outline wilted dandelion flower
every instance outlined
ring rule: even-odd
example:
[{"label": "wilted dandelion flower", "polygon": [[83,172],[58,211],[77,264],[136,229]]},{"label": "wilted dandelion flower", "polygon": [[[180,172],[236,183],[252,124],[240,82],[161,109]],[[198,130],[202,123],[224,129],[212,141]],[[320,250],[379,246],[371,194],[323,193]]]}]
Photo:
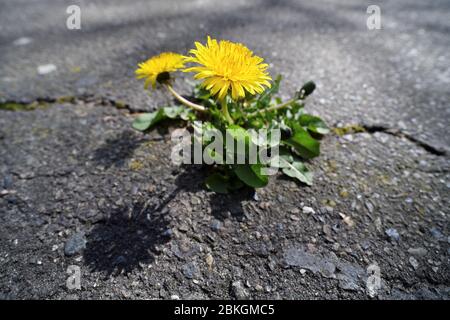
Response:
[{"label": "wilted dandelion flower", "polygon": [[162,82],[167,81],[170,77],[169,72],[174,72],[184,67],[184,59],[185,57],[179,54],[171,52],[165,52],[151,58],[144,62],[138,64],[138,68],[135,72],[137,79],[146,79],[144,85],[146,89],[150,83],[154,89],[157,81]]},{"label": "wilted dandelion flower", "polygon": [[187,62],[193,62],[200,65],[184,69],[183,72],[196,72],[195,79],[204,79],[202,85],[222,101],[230,90],[231,95],[234,100],[245,97],[245,90],[251,94],[262,93],[266,87],[270,87],[270,82],[271,78],[266,70],[268,65],[263,62],[263,58],[257,56],[250,50],[242,44],[223,40],[219,42],[215,39],[211,39],[208,35],[206,46],[198,42],[195,43],[196,49],[189,50],[192,55],[184,60]]}]

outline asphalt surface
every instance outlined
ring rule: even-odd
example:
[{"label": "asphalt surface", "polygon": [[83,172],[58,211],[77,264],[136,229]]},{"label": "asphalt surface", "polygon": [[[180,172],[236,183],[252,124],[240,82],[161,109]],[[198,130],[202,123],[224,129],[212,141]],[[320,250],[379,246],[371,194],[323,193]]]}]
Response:
[{"label": "asphalt surface", "polygon": [[[375,3],[363,1],[160,1],[31,1],[3,0],[0,16],[0,100],[14,102],[75,98],[71,103],[51,102],[35,111],[0,111],[0,297],[10,299],[35,298],[164,298],[310,298],[368,298],[365,286],[368,266],[376,261],[381,270],[382,286],[375,298],[413,299],[418,298],[449,299],[448,229],[449,175],[450,27],[450,3],[446,1],[380,1],[382,30],[367,30],[367,6]],[[206,39],[206,35],[243,42],[269,63],[271,75],[283,74],[282,96],[286,98],[305,81],[314,80],[318,86],[307,106],[308,110],[323,117],[331,126],[364,125],[369,132],[326,137],[321,156],[309,164],[316,172],[315,184],[311,189],[278,176],[261,192],[219,197],[203,189],[204,168],[175,168],[170,162],[169,129],[142,134],[129,129],[135,111],[149,110],[172,103],[162,92],[147,93],[133,75],[137,63],[164,50],[185,53],[196,40]],[[82,30],[66,29],[66,6],[76,3],[81,7]],[[80,266],[82,289],[68,289],[66,283],[69,265]],[[184,93],[189,94],[189,81],[182,76],[175,85]],[[56,71],[39,75],[39,66],[54,64]]]}]

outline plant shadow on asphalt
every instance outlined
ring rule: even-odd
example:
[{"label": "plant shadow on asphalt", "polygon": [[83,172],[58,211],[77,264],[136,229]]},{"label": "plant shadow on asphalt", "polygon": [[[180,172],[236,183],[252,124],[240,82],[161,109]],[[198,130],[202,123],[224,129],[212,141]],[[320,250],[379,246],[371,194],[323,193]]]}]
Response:
[{"label": "plant shadow on asphalt", "polygon": [[[128,273],[139,267],[152,263],[159,252],[159,246],[163,245],[171,240],[171,231],[173,227],[169,212],[166,207],[179,193],[185,192],[194,193],[205,188],[203,182],[209,168],[202,166],[190,165],[175,170],[177,177],[175,181],[176,186],[172,192],[166,193],[159,197],[158,203],[154,204],[155,197],[147,201],[141,200],[128,205],[124,205],[114,209],[104,210],[107,214],[107,219],[95,225],[89,234],[86,248],[84,252],[84,259],[86,264],[91,270],[103,273],[107,276],[116,275],[122,273]],[[238,192],[231,194],[212,194],[209,199],[212,215],[217,219],[234,218],[241,221],[245,216],[242,203],[252,198],[254,191],[250,189],[243,189]]]},{"label": "plant shadow on asphalt", "polygon": [[123,206],[110,210],[109,217],[101,223],[95,225],[89,234],[86,249],[84,253],[84,258],[87,265],[94,271],[104,272],[108,275],[131,272],[141,264],[149,264],[153,262],[156,254],[158,253],[157,246],[165,243],[170,240],[170,236],[165,233],[168,228],[168,222],[165,216],[159,212],[152,210],[145,201],[140,201],[134,203],[129,206]]},{"label": "plant shadow on asphalt", "polygon": [[[208,199],[211,210],[211,215],[219,220],[223,220],[227,218],[234,218],[240,221],[245,218],[245,213],[243,207],[243,202],[253,200],[255,191],[248,187],[244,187],[239,190],[226,194],[222,194],[213,192],[209,195]],[[203,165],[185,165],[180,168],[183,172],[178,175],[175,183],[177,187],[174,192],[174,196],[179,192],[188,192],[193,193],[200,192],[203,190],[207,190],[204,182],[207,176],[212,172],[214,172],[211,166]]]},{"label": "plant shadow on asphalt", "polygon": [[95,150],[92,158],[94,162],[107,168],[114,166],[115,167],[121,167],[125,165],[128,160],[132,155],[135,149],[139,147],[140,144],[144,142],[144,140],[135,134],[133,131],[129,130],[130,131],[124,131],[117,136],[113,138],[107,139],[105,143]]}]

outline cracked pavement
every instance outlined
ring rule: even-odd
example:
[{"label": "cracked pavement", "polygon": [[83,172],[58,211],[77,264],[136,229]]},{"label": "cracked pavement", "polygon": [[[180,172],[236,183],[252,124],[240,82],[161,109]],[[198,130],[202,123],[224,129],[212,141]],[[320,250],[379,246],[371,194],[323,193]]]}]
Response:
[{"label": "cracked pavement", "polygon": [[[449,1],[382,1],[382,30],[368,31],[366,25],[368,1],[232,1],[221,3],[206,0],[188,1],[18,1],[6,0],[0,13],[0,101],[22,102],[47,101],[47,106],[29,111],[0,111],[0,298],[9,299],[133,299],[193,299],[238,298],[261,299],[369,299],[366,287],[367,267],[375,263],[380,267],[381,285],[374,299],[449,299],[449,162],[450,40]],[[278,176],[263,190],[223,196],[206,191],[202,185],[206,170],[198,167],[176,167],[170,163],[170,132],[175,126],[143,134],[130,129],[135,113],[172,103],[162,92],[147,93],[133,76],[136,63],[163,50],[186,52],[195,40],[203,40],[207,34],[244,43],[269,62],[271,75],[284,75],[281,96],[285,98],[305,81],[314,80],[318,87],[307,103],[307,110],[322,117],[332,126],[362,125],[366,132],[326,136],[320,156],[308,164],[315,172],[315,184],[310,188]],[[66,6],[78,3],[82,11],[82,30],[66,30]],[[71,264],[81,267],[81,290],[66,288],[67,269]],[[188,78],[180,77],[176,84],[182,92],[189,94]],[[57,69],[47,74],[38,74],[38,67],[52,63]]]}]

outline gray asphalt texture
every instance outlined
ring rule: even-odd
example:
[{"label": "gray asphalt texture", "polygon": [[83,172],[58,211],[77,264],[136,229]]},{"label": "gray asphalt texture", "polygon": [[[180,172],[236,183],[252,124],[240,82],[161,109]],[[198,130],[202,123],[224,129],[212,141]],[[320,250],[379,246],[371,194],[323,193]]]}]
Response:
[{"label": "gray asphalt texture", "polygon": [[[29,1],[5,0],[0,13],[0,102],[52,101],[34,111],[0,111],[0,299],[89,299],[93,298],[148,299],[280,298],[285,299],[367,299],[367,267],[376,261],[381,271],[381,287],[373,299],[449,299],[449,178],[450,24],[450,1],[442,1],[246,1]],[[324,139],[321,156],[308,164],[316,172],[314,186],[308,187],[278,176],[265,189],[224,196],[205,191],[201,183],[208,170],[196,167],[175,167],[170,161],[170,132],[173,127],[143,134],[130,129],[136,111],[149,110],[172,103],[163,92],[147,93],[133,76],[137,63],[164,50],[186,53],[197,40],[204,41],[206,35],[242,42],[269,62],[271,75],[283,74],[282,97],[287,98],[306,81],[314,80],[318,87],[307,103],[307,110],[322,117],[332,126],[362,125],[369,131],[341,136],[331,134]],[[82,30],[66,29],[66,6],[78,3],[82,10]],[[368,30],[366,7],[378,3],[382,14],[382,30]],[[81,290],[67,288],[68,266],[81,267]],[[189,94],[189,78],[182,76],[175,85],[182,93]],[[57,71],[39,75],[38,66],[54,64]]]}]

